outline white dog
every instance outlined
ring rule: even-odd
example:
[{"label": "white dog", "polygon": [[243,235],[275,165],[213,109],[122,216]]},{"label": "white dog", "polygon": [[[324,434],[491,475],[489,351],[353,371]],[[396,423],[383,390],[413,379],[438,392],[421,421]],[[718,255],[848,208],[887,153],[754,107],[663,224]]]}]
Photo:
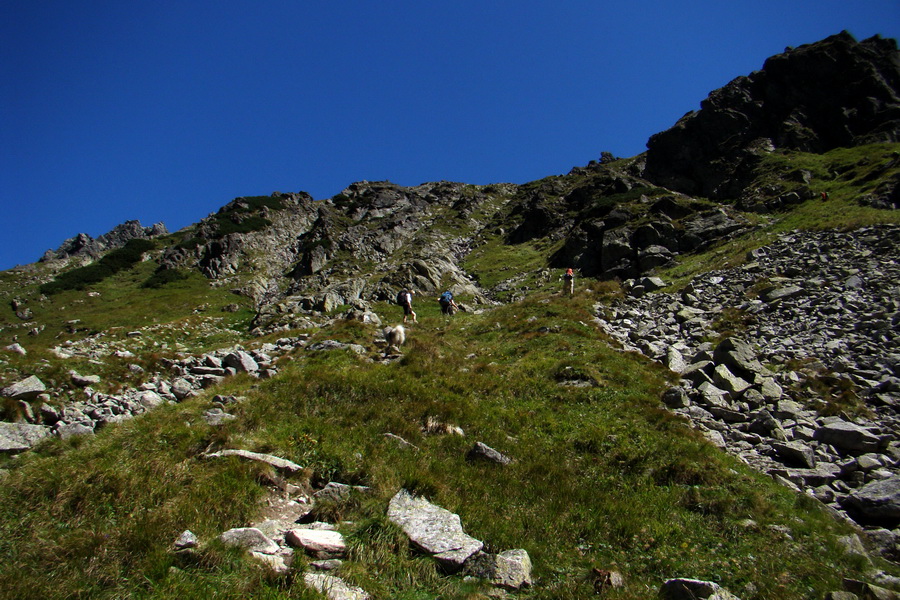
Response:
[{"label": "white dog", "polygon": [[393,327],[388,326],[383,330],[383,334],[389,349],[393,347],[398,353],[400,348],[405,342],[406,337],[405,334],[405,328],[401,325],[397,325]]}]

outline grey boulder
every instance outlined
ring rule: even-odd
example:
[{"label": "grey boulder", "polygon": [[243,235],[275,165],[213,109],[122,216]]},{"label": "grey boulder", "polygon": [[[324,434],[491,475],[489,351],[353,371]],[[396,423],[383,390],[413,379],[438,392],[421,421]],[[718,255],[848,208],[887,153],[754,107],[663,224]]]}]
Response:
[{"label": "grey boulder", "polygon": [[883,522],[883,521],[900,522],[900,476],[895,476],[887,479],[874,481],[853,492],[843,500],[842,506],[852,513],[858,514],[863,520]]},{"label": "grey boulder", "polygon": [[257,552],[263,554],[274,554],[279,552],[279,545],[256,528],[233,528],[220,535],[219,538],[222,542],[228,545],[237,546],[252,552]]},{"label": "grey boulder", "polygon": [[42,439],[49,436],[51,432],[50,428],[44,426],[20,423],[12,423],[0,422],[0,452],[17,453],[27,450],[33,446]]},{"label": "grey boulder", "polygon": [[659,597],[664,600],[739,600],[739,598],[713,582],[690,579],[685,579],[680,578],[667,580],[663,585],[659,593]]},{"label": "grey boulder", "polygon": [[447,570],[453,572],[459,569],[473,555],[482,549],[484,543],[464,533],[459,516],[431,503],[424,498],[412,495],[406,489],[401,489],[390,501],[388,509],[388,517],[390,521],[400,526],[415,546],[425,552],[432,555]]},{"label": "grey boulder", "polygon": [[31,376],[27,378],[0,390],[0,396],[16,400],[30,400],[35,398],[46,391],[46,387],[38,377]]}]

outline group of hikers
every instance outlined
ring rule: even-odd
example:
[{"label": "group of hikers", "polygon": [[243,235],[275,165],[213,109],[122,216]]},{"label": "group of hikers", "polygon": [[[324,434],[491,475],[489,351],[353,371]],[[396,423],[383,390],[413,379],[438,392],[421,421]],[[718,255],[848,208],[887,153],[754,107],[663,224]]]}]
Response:
[{"label": "group of hikers", "polygon": [[407,323],[408,318],[412,317],[412,322],[417,323],[417,318],[416,314],[412,309],[412,298],[415,292],[410,290],[402,290],[397,294],[396,303],[402,307],[404,311],[403,323]]},{"label": "group of hikers", "polygon": [[[399,292],[396,299],[396,303],[402,307],[404,311],[403,323],[406,323],[411,318],[413,323],[417,323],[417,316],[412,307],[412,300],[415,292],[411,290],[405,289]],[[437,300],[441,308],[442,315],[453,316],[460,308],[453,298],[452,294],[449,290],[442,293]]]},{"label": "group of hikers", "polygon": [[[416,314],[412,308],[412,302],[415,292],[408,289],[403,289],[397,294],[396,303],[402,307],[404,312],[403,322],[407,323],[410,317],[413,323],[418,323]],[[443,315],[451,316],[457,312],[460,308],[453,298],[453,294],[449,290],[442,293],[437,300],[440,306]],[[574,272],[572,268],[568,268],[562,276],[563,284],[563,294],[574,295]]]}]

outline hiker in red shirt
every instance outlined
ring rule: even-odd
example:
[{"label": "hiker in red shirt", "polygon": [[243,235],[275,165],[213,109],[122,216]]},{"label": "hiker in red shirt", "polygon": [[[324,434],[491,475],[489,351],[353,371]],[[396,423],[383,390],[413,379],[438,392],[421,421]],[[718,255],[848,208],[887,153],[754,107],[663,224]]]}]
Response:
[{"label": "hiker in red shirt", "polygon": [[563,288],[563,292],[573,296],[574,292],[574,273],[572,268],[568,268],[565,273],[563,277],[564,283]]}]

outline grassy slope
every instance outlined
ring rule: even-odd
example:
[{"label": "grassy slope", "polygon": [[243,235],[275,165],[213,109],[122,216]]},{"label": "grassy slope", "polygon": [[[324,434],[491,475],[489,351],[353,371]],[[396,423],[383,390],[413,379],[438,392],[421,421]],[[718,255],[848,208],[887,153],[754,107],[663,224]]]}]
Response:
[{"label": "grassy slope", "polygon": [[[154,369],[161,357],[170,357],[179,351],[203,352],[236,343],[246,335],[247,325],[253,315],[243,299],[222,288],[211,287],[207,279],[195,272],[184,280],[171,283],[159,289],[145,289],[142,285],[153,273],[158,263],[151,260],[139,264],[83,291],[66,291],[49,296],[41,295],[36,282],[21,286],[21,277],[12,272],[0,273],[0,298],[23,300],[34,316],[28,323],[22,322],[6,304],[0,311],[0,326],[6,346],[14,334],[28,353],[26,357],[4,352],[0,361],[0,380],[10,382],[27,375],[37,375],[51,388],[67,382],[68,371],[74,369],[83,375],[98,374],[104,379],[99,391],[114,391],[118,388],[137,385],[142,379],[127,369],[131,363]],[[135,358],[117,358],[107,351],[96,357],[78,356],[62,361],[50,350],[56,347],[82,349],[90,347],[93,342],[107,344],[111,349],[132,352]],[[238,312],[223,312],[221,308],[230,304],[242,305]],[[44,327],[37,336],[27,334],[36,322]],[[142,337],[128,337],[132,331],[141,331]]]},{"label": "grassy slope", "polygon": [[[799,498],[719,452],[659,407],[658,397],[670,374],[638,356],[610,349],[590,324],[591,293],[572,299],[542,294],[482,315],[460,315],[448,322],[431,306],[422,306],[404,360],[392,365],[371,364],[344,353],[297,353],[275,380],[234,379],[215,392],[248,395],[235,411],[238,421],[217,429],[198,419],[209,396],[162,409],[89,439],[55,440],[16,461],[0,495],[0,587],[9,598],[220,597],[299,598],[307,593],[298,585],[267,575],[214,544],[182,568],[165,550],[185,527],[209,541],[226,528],[248,524],[261,495],[258,468],[234,461],[208,462],[197,455],[212,444],[274,453],[310,467],[317,477],[373,486],[375,495],[343,506],[325,507],[321,516],[340,519],[354,549],[344,574],[380,598],[484,598],[485,587],[436,573],[431,562],[412,553],[400,532],[384,518],[387,499],[401,487],[412,488],[460,515],[467,531],[496,551],[522,546],[533,558],[538,585],[519,596],[533,598],[590,597],[593,591],[587,575],[593,567],[621,569],[629,585],[614,598],[647,598],[667,576],[690,576],[718,580],[739,594],[752,581],[762,598],[800,598],[838,588],[841,576],[860,576],[860,563],[840,552],[834,537],[842,530],[809,500]],[[465,452],[478,439],[516,459],[508,468],[466,463]],[[429,416],[462,426],[467,436],[424,436],[419,426]],[[374,332],[349,322],[327,337],[369,344]],[[402,450],[384,438],[386,431],[402,436],[421,450]],[[591,388],[561,386],[559,381],[574,378],[594,382]],[[792,541],[771,525],[788,527]],[[383,306],[381,314],[396,313],[396,307]]]}]

